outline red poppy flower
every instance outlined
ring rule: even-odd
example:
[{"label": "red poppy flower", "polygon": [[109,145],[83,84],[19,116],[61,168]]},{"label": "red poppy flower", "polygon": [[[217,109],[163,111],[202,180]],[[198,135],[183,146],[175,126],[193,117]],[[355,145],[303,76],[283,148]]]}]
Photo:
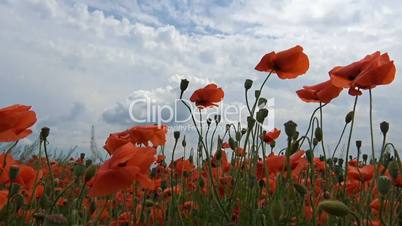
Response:
[{"label": "red poppy flower", "polygon": [[104,147],[109,154],[113,154],[115,150],[124,145],[130,142],[136,145],[138,144],[142,144],[148,147],[151,142],[153,146],[160,146],[165,144],[166,140],[167,126],[165,125],[148,125],[146,126],[135,126],[125,131],[110,134],[105,143]]},{"label": "red poppy flower", "polygon": [[224,96],[224,92],[222,88],[217,88],[219,87],[215,84],[210,84],[205,87],[197,90],[194,92],[190,98],[190,101],[195,103],[197,107],[201,109],[210,107],[214,106],[218,106],[217,103],[223,100]]},{"label": "red poppy flower", "polygon": [[26,137],[32,133],[32,132],[29,128],[35,124],[36,120],[36,114],[31,110],[31,106],[19,105],[13,105],[0,109],[0,142],[12,142]]},{"label": "red poppy flower", "polygon": [[303,52],[303,48],[298,45],[294,47],[277,53],[273,52],[264,55],[260,61],[256,66],[255,69],[259,71],[266,72],[271,72],[275,73],[282,79],[292,79],[298,76],[304,74],[308,70],[309,66],[309,60],[307,55]]},{"label": "red poppy flower", "polygon": [[338,66],[332,69],[329,73],[331,79],[331,83],[335,86],[342,88],[349,88],[349,94],[354,95],[361,95],[361,92],[357,89],[368,89],[373,88],[378,85],[383,85],[391,83],[394,79],[396,71],[395,65],[389,58],[387,53],[381,55],[379,51],[367,56],[361,60],[353,63],[346,66]]},{"label": "red poppy flower", "polygon": [[154,148],[142,147],[135,147],[132,143],[128,143],[115,150],[115,151],[110,159],[104,162],[90,183],[92,185],[89,191],[89,195],[94,196],[105,196],[126,188],[130,186],[135,181],[139,182],[144,188],[153,189],[153,181],[148,177],[150,165],[156,160],[155,155],[156,152]]},{"label": "red poppy flower", "polygon": [[275,128],[274,129],[268,132],[267,132],[264,134],[262,136],[263,141],[269,144],[270,144],[276,140],[279,136],[281,132],[279,129]]},{"label": "red poppy flower", "polygon": [[296,92],[300,99],[306,102],[316,102],[329,103],[330,101],[338,96],[342,90],[342,88],[337,87],[332,84],[330,80],[328,80],[328,81],[311,86],[303,86],[303,89],[301,89],[297,91]]},{"label": "red poppy flower", "polygon": [[175,169],[178,175],[182,175],[185,172],[190,173],[195,167],[188,159],[186,160],[182,158],[178,159],[174,162],[174,168],[171,164],[170,167]]},{"label": "red poppy flower", "polygon": [[348,177],[357,180],[364,182],[371,180],[374,174],[374,166],[372,165],[365,165],[367,166],[359,167],[349,166],[348,169]]}]

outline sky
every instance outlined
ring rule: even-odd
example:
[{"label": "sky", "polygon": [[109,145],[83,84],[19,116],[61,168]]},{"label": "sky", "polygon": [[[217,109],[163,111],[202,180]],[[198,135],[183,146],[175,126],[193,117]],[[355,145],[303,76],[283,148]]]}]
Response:
[{"label": "sky", "polygon": [[[271,101],[271,127],[283,128],[283,123],[290,119],[298,123],[300,131],[305,130],[311,112],[318,105],[302,103],[294,92],[304,86],[328,80],[328,71],[335,66],[349,64],[375,51],[388,52],[398,68],[395,81],[389,86],[376,87],[373,91],[374,99],[374,127],[376,150],[380,144],[379,122],[386,120],[390,123],[389,141],[401,146],[402,123],[400,99],[402,95],[399,67],[402,63],[402,17],[402,6],[398,1],[354,0],[298,0],[252,0],[248,1],[232,0],[207,1],[169,0],[165,1],[147,0],[82,1],[52,0],[0,0],[0,107],[17,103],[31,105],[38,116],[33,135],[23,142],[29,143],[35,140],[41,127],[46,126],[51,128],[50,145],[62,149],[68,149],[76,145],[79,151],[88,151],[92,124],[95,128],[95,138],[100,151],[109,133],[123,130],[137,124],[129,118],[130,103],[135,100],[148,97],[156,105],[173,105],[178,95],[180,79],[187,78],[191,84],[185,95],[187,99],[192,91],[214,81],[225,90],[224,105],[238,105],[244,103],[243,81],[250,77],[258,87],[266,76],[253,68],[265,53],[287,49],[300,44],[310,59],[310,70],[295,80],[281,80],[276,76],[271,77],[262,95]],[[345,91],[324,109],[324,132],[327,145],[332,149],[343,126],[344,116],[351,110],[353,99]],[[363,152],[370,153],[368,92],[364,92],[358,103],[356,124],[353,139],[363,139]],[[131,111],[135,115],[144,115],[144,106],[138,106]],[[184,109],[179,107],[177,114],[183,114]]]}]

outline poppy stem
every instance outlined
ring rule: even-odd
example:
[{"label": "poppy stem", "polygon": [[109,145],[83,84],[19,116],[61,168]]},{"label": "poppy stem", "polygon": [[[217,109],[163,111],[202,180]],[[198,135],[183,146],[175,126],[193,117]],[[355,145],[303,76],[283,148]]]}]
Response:
[{"label": "poppy stem", "polygon": [[200,140],[201,143],[205,151],[207,163],[208,165],[208,174],[209,178],[211,181],[211,185],[215,201],[223,215],[227,221],[230,221],[230,219],[225,210],[223,206],[218,197],[215,184],[213,180],[212,169],[211,161],[210,160],[208,150],[205,144],[202,139],[202,134],[198,128],[191,108],[182,98],[181,101],[186,107],[189,111],[194,125],[199,136]]},{"label": "poppy stem", "polygon": [[49,156],[47,150],[47,141],[48,140],[44,139],[42,140],[45,154],[47,165],[49,173],[50,180],[51,182],[51,197],[50,195],[51,199],[52,199],[54,195],[54,189],[55,187],[53,173],[51,167]]},{"label": "poppy stem", "polygon": [[353,129],[354,127],[356,108],[357,103],[358,99],[358,95],[356,95],[354,102],[353,108],[353,112],[350,129],[349,133],[347,146],[346,153],[345,165],[344,176],[344,194],[346,194],[346,190],[348,170],[348,165],[349,153],[351,141]]},{"label": "poppy stem", "polygon": [[309,125],[305,134],[302,138],[302,139],[299,145],[299,149],[300,149],[304,142],[306,137],[307,137],[309,131],[310,131],[314,117],[315,113],[322,108],[328,104],[326,103],[321,106],[315,109],[312,114],[310,118]]},{"label": "poppy stem", "polygon": [[347,127],[348,123],[345,123],[345,124],[342,131],[338,141],[332,155],[331,159],[333,160],[335,156],[337,150],[340,144],[343,137],[345,131]]},{"label": "poppy stem", "polygon": [[[370,133],[371,141],[372,157],[373,161],[375,159],[375,155],[374,140],[373,123],[373,114],[372,97],[372,92],[370,88],[369,91],[369,108],[370,126]],[[384,143],[383,144],[384,146]]]},{"label": "poppy stem", "polygon": [[75,183],[75,181],[73,181],[73,182],[66,186],[58,195],[54,200],[51,206],[49,211],[50,213],[51,215],[52,213],[54,208],[57,203],[58,200],[63,196],[66,191],[72,187]]}]

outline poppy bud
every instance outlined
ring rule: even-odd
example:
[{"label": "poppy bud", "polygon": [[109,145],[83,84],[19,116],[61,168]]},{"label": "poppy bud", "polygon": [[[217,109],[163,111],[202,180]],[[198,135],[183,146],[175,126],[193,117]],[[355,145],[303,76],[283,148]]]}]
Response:
[{"label": "poppy bud", "polygon": [[272,204],[271,207],[271,214],[273,219],[281,219],[283,212],[283,206],[281,202],[279,201],[281,200],[275,199]]},{"label": "poppy bud", "polygon": [[323,137],[322,130],[320,127],[317,127],[315,130],[315,137],[319,143],[321,141]]},{"label": "poppy bud", "polygon": [[80,159],[82,159],[82,161],[85,157],[85,153],[80,153]]},{"label": "poppy bud", "polygon": [[86,168],[84,168],[86,167],[82,165],[78,165],[78,164],[73,167],[73,172],[76,177],[81,177],[84,173]]},{"label": "poppy bud", "polygon": [[291,121],[289,121],[284,124],[285,129],[285,133],[286,133],[288,137],[293,137],[293,136],[296,132],[297,124],[294,122],[290,120]]},{"label": "poppy bud", "polygon": [[257,113],[256,117],[258,122],[261,123],[263,123],[265,119],[268,115],[268,110],[264,108],[263,108],[261,109],[260,109]]},{"label": "poppy bud", "polygon": [[384,136],[386,135],[389,129],[389,123],[385,121],[384,121],[380,123],[380,129]]},{"label": "poppy bud", "polygon": [[275,147],[276,143],[276,141],[274,140],[270,143],[270,147],[273,149]]},{"label": "poppy bud", "polygon": [[212,120],[213,119],[209,118],[207,120],[207,125],[210,126],[212,122]]},{"label": "poppy bud", "polygon": [[253,83],[253,81],[249,79],[246,79],[244,84],[244,88],[247,90],[248,90],[252,87]]},{"label": "poppy bud", "polygon": [[318,145],[318,141],[317,138],[313,138],[313,146],[317,146]]},{"label": "poppy bud", "polygon": [[19,168],[18,166],[14,165],[12,165],[9,170],[9,177],[11,181],[14,181],[16,179],[20,169]]},{"label": "poppy bud", "polygon": [[363,154],[362,157],[364,162],[366,163],[368,159],[368,155],[367,154]]},{"label": "poppy bud", "polygon": [[352,111],[351,111],[346,115],[345,119],[345,123],[347,124],[351,122],[354,116],[354,112]]},{"label": "poppy bud", "polygon": [[380,194],[385,195],[388,193],[391,188],[392,185],[390,179],[389,181],[388,177],[384,176],[380,176],[378,180],[378,190]]},{"label": "poppy bud", "polygon": [[174,139],[177,140],[179,139],[180,135],[180,131],[174,131]]},{"label": "poppy bud", "polygon": [[257,100],[260,96],[261,92],[260,90],[255,90],[255,97]]},{"label": "poppy bud", "polygon": [[342,166],[344,162],[344,158],[343,160],[342,158],[338,160],[338,165],[341,166]]},{"label": "poppy bud", "polygon": [[390,175],[394,181],[395,180],[398,178],[399,171],[398,162],[396,161],[392,161],[389,166],[389,171]]},{"label": "poppy bud", "polygon": [[254,127],[255,121],[255,119],[253,117],[249,116],[247,117],[248,129],[250,130]]},{"label": "poppy bud", "polygon": [[154,205],[155,203],[150,199],[146,199],[144,203],[144,206],[149,207],[155,206]]},{"label": "poppy bud", "polygon": [[189,82],[187,79],[182,79],[180,84],[180,88],[181,92],[180,97],[181,98],[185,90],[188,88]]},{"label": "poppy bud", "polygon": [[230,124],[226,124],[225,128],[226,126],[226,131],[229,131],[231,126]]},{"label": "poppy bud", "polygon": [[333,215],[339,217],[343,217],[350,213],[351,213],[351,211],[348,206],[346,206],[343,202],[336,200],[324,200],[319,203],[318,208],[320,210],[322,210],[326,212],[331,215]]},{"label": "poppy bud", "polygon": [[267,101],[268,100],[264,98],[260,98],[258,101],[258,107],[260,108],[264,108],[266,105]]},{"label": "poppy bud", "polygon": [[232,150],[236,150],[237,146],[237,144],[235,140],[231,137],[229,139],[229,143],[230,147]]},{"label": "poppy bud", "polygon": [[356,140],[356,146],[358,150],[361,148],[362,142],[361,140]]},{"label": "poppy bud", "polygon": [[296,183],[293,184],[296,191],[302,196],[304,196],[307,192],[307,188],[304,186],[300,184]]},{"label": "poppy bud", "polygon": [[42,141],[46,140],[50,132],[50,129],[48,127],[44,127],[41,129],[40,138]]},{"label": "poppy bud", "polygon": [[221,115],[216,115],[215,114],[214,119],[217,125],[218,124],[219,124],[221,120]]},{"label": "poppy bud", "polygon": [[241,133],[242,135],[246,134],[247,130],[248,129],[243,128],[241,131]]},{"label": "poppy bud", "polygon": [[45,225],[48,226],[66,226],[68,225],[68,221],[66,217],[65,217],[61,214],[50,214],[52,215],[47,215],[45,218]]},{"label": "poppy bud", "polygon": [[185,147],[186,147],[186,139],[185,134],[182,141],[182,146]]}]

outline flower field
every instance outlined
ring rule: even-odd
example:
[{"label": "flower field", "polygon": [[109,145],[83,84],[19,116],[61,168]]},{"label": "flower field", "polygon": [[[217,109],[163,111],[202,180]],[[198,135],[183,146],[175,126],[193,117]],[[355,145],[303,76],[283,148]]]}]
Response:
[{"label": "flower field", "polygon": [[[120,226],[195,225],[199,226],[272,225],[394,226],[402,224],[402,165],[398,149],[387,136],[393,130],[386,121],[374,126],[372,120],[375,104],[372,100],[372,88],[392,83],[396,75],[396,65],[387,53],[375,52],[347,65],[333,67],[322,83],[304,86],[295,93],[306,104],[315,104],[317,108],[311,114],[304,117],[308,125],[307,131],[299,131],[297,122],[289,121],[269,131],[263,130],[270,113],[266,107],[267,99],[261,96],[261,91],[268,88],[271,79],[294,80],[306,74],[310,65],[309,59],[300,45],[289,49],[265,54],[254,68],[266,78],[260,85],[247,78],[244,83],[245,105],[249,114],[244,123],[226,124],[219,114],[209,118],[200,118],[202,112],[218,106],[224,100],[224,91],[218,84],[208,84],[191,94],[186,90],[192,84],[184,78],[178,86],[177,97],[184,108],[191,116],[189,123],[195,130],[196,147],[190,147],[183,131],[170,131],[168,125],[136,125],[123,131],[111,132],[103,147],[109,158],[102,162],[93,162],[86,154],[64,161],[52,159],[49,154],[48,139],[52,134],[52,128],[41,128],[39,139],[40,145],[27,160],[16,159],[13,153],[20,140],[31,135],[31,129],[37,121],[36,114],[30,106],[18,104],[0,108],[0,140],[6,148],[0,154],[0,226],[25,225],[97,225]],[[344,91],[348,93],[354,106],[345,107],[345,119],[339,128],[323,128],[324,109]],[[369,147],[369,153],[361,153],[362,141],[354,139],[356,123],[369,123],[370,135],[365,141]],[[367,122],[354,116],[361,95],[368,95],[370,102]],[[325,144],[326,130],[342,131],[335,147],[329,147]],[[381,135],[382,142],[380,151],[374,146],[374,131]],[[287,145],[280,147],[278,139],[284,140]],[[173,133],[171,142],[167,140],[169,132]],[[173,143],[172,148],[164,148],[168,142]],[[221,126],[225,129],[222,133],[215,129]],[[345,144],[345,149],[341,152],[340,144]]]}]

